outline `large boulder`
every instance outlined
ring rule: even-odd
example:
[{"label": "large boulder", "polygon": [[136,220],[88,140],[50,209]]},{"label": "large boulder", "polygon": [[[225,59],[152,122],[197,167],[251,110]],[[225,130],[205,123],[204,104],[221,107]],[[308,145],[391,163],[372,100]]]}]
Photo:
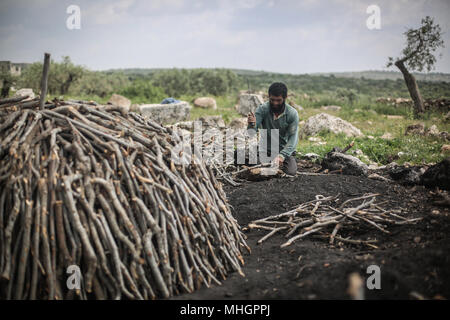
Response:
[{"label": "large boulder", "polygon": [[24,88],[16,91],[13,97],[17,98],[20,97],[28,96],[29,97],[22,101],[26,101],[31,100],[35,98],[35,95],[32,89],[30,88]]},{"label": "large boulder", "polygon": [[194,100],[194,106],[197,107],[209,109],[217,109],[217,105],[215,99],[208,97],[199,97]]},{"label": "large boulder", "polygon": [[117,94],[113,94],[109,100],[108,103],[113,105],[118,106],[129,111],[131,106],[131,101],[125,97]]},{"label": "large boulder", "polygon": [[145,104],[139,106],[139,110],[142,115],[160,123],[165,124],[188,120],[190,116],[190,110],[192,107],[186,101],[180,101],[182,102],[171,104]]},{"label": "large boulder", "polygon": [[302,128],[301,132],[301,136],[304,137],[315,135],[323,130],[328,130],[336,134],[340,133],[344,133],[347,137],[354,136],[363,136],[362,132],[357,128],[350,123],[338,117],[334,116],[325,113],[321,113],[311,117],[307,120]]},{"label": "large boulder", "polygon": [[368,166],[356,157],[339,152],[334,152],[332,151],[327,154],[322,161],[322,169],[327,169],[330,171],[335,171],[340,170],[344,174],[349,175],[364,176],[368,176]]},{"label": "large boulder", "polygon": [[255,94],[248,94],[244,93],[246,94],[241,94],[239,97],[239,103],[236,108],[237,112],[242,115],[246,115],[250,112],[254,112],[256,109],[260,104],[264,103],[264,101],[261,95]]}]

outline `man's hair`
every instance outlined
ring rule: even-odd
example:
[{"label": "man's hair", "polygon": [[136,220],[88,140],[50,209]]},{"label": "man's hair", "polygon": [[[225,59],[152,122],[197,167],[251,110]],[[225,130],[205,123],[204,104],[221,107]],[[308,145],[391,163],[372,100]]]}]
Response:
[{"label": "man's hair", "polygon": [[269,87],[268,94],[274,96],[281,96],[284,98],[288,97],[287,96],[287,86],[283,83],[279,82],[275,82]]}]

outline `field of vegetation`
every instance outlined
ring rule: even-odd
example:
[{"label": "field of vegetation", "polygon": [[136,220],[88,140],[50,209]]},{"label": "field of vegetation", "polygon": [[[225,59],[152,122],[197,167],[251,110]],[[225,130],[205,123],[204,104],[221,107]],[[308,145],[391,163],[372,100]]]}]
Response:
[{"label": "field of vegetation", "polygon": [[[134,103],[159,103],[163,98],[170,97],[191,102],[199,96],[207,96],[215,98],[218,106],[216,110],[193,108],[191,112],[191,120],[207,115],[221,115],[227,123],[240,115],[233,109],[237,102],[240,90],[262,91],[266,92],[271,82],[280,81],[286,83],[292,96],[290,100],[305,109],[299,113],[301,121],[321,112],[320,106],[337,105],[342,107],[340,111],[327,112],[352,123],[364,133],[364,137],[355,139],[354,149],[360,149],[367,157],[360,158],[366,162],[375,162],[381,165],[394,161],[400,164],[407,162],[412,164],[435,163],[449,155],[441,153],[441,146],[449,143],[441,138],[405,135],[405,129],[408,125],[423,122],[426,129],[435,124],[440,131],[450,131],[450,123],[444,118],[449,110],[427,110],[421,120],[413,119],[413,110],[409,107],[398,107],[384,103],[376,103],[377,97],[410,98],[403,79],[371,79],[367,72],[358,78],[330,74],[322,75],[308,75],[278,74],[259,71],[221,69],[133,69],[102,71],[91,71],[73,64],[69,57],[63,57],[61,62],[52,62],[49,78],[49,99],[55,98],[93,100],[105,104],[113,92],[129,98]],[[335,146],[342,148],[352,141],[351,138],[322,131],[319,135],[324,144],[302,139],[297,148],[300,153],[314,152],[322,156]],[[15,88],[33,88],[34,92],[39,92],[42,63],[33,63],[24,70],[21,76],[11,80]],[[418,80],[418,84],[423,97],[427,99],[450,98],[450,84],[445,81],[424,81]],[[385,133],[391,133],[392,139],[381,138]],[[391,115],[400,116],[393,118],[387,117]],[[445,75],[437,79],[446,79]]]}]

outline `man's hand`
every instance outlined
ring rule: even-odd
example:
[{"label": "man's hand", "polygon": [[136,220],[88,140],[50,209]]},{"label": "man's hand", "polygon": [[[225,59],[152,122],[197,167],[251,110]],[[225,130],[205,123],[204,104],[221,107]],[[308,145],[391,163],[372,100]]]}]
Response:
[{"label": "man's hand", "polygon": [[253,112],[249,112],[251,113],[248,113],[248,118],[247,118],[249,125],[250,123],[253,127],[256,123],[256,118]]}]

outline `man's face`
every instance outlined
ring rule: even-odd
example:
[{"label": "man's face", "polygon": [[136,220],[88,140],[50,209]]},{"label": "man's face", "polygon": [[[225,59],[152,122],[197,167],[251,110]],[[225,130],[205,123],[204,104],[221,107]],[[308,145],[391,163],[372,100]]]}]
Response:
[{"label": "man's face", "polygon": [[269,98],[270,105],[273,110],[276,111],[280,110],[282,107],[284,103],[285,99],[281,96],[276,96],[270,95]]}]

